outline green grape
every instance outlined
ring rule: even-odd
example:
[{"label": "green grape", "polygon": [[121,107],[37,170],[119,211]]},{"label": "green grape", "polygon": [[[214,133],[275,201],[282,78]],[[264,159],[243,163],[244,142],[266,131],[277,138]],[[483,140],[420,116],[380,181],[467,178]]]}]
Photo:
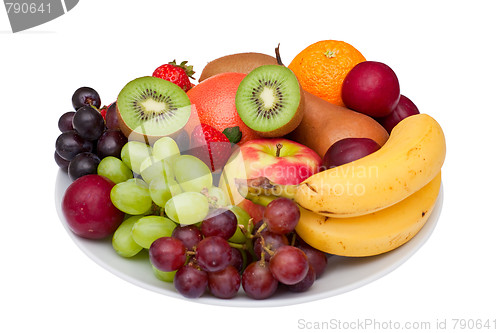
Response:
[{"label": "green grape", "polygon": [[129,179],[133,178],[133,174],[131,170],[119,159],[113,156],[107,156],[101,160],[98,166],[97,171],[98,175],[104,176],[112,181],[116,184],[123,182]]},{"label": "green grape", "polygon": [[131,257],[135,255],[140,252],[143,248],[135,242],[132,236],[132,229],[134,225],[142,216],[131,216],[123,221],[117,229],[113,235],[112,240],[112,245],[114,249],[120,256],[127,257]]},{"label": "green grape", "polygon": [[174,139],[168,137],[164,137],[159,139],[154,143],[153,148],[152,154],[157,160],[161,160],[167,158],[167,160],[171,160],[170,159],[180,155],[180,151],[177,144]]},{"label": "green grape", "polygon": [[207,190],[207,192],[209,199],[209,203],[214,206],[219,207],[226,207],[230,204],[229,199],[225,192],[220,188],[215,186],[213,186]]},{"label": "green grape", "polygon": [[183,155],[174,159],[173,164],[173,171],[177,181],[186,192],[201,192],[204,188],[209,189],[212,185],[213,180],[211,172],[207,165],[195,156],[187,155]]},{"label": "green grape", "polygon": [[[230,209],[236,216],[238,225],[242,225],[246,228],[247,228],[251,217],[250,216],[244,209],[238,206],[233,205],[229,207],[229,211]],[[238,227],[234,234],[233,235],[229,240],[231,242],[235,243],[239,243],[241,244],[246,242],[246,237],[243,233],[239,227]]]},{"label": "green grape", "polygon": [[153,272],[156,278],[162,281],[172,283],[174,279],[176,271],[172,271],[166,272],[158,270],[157,268],[152,265]]},{"label": "green grape", "polygon": [[152,205],[152,200],[150,195],[148,185],[143,181],[137,178],[133,178],[115,185],[110,192],[110,198],[115,207],[124,212],[131,215],[140,215],[149,211]]},{"label": "green grape", "polygon": [[141,218],[136,222],[132,228],[132,237],[135,242],[144,248],[148,249],[155,240],[161,237],[170,237],[172,234],[172,232],[177,225],[172,221],[165,217],[153,215],[149,215]]},{"label": "green grape", "polygon": [[145,158],[151,156],[152,152],[152,148],[148,145],[142,142],[136,141],[129,141],[122,147],[121,154],[121,158],[124,163],[134,172],[138,174],[140,173],[140,167]]},{"label": "green grape", "polygon": [[165,212],[169,218],[182,225],[188,225],[200,222],[205,218],[209,211],[209,205],[207,197],[198,192],[184,192],[171,198],[165,205]]},{"label": "green grape", "polygon": [[173,179],[166,180],[164,177],[159,177],[151,180],[149,184],[149,189],[150,195],[155,204],[161,207],[164,207],[167,201],[174,196],[179,194],[183,192],[179,184]]},{"label": "green grape", "polygon": [[143,179],[146,183],[150,183],[153,178],[161,177],[166,179],[170,179],[174,178],[174,174],[171,167],[166,159],[159,160],[153,157],[154,156],[150,156],[145,158],[141,164],[140,169],[140,174]]}]

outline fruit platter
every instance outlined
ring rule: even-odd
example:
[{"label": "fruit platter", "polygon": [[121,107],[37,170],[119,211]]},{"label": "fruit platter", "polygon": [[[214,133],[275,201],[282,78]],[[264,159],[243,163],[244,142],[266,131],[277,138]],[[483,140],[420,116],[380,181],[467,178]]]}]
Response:
[{"label": "fruit platter", "polygon": [[360,287],[388,273],[403,263],[425,243],[437,223],[443,200],[441,170],[446,154],[445,138],[441,126],[430,114],[421,112],[409,98],[402,94],[398,77],[387,64],[366,59],[354,46],[342,41],[325,40],[309,45],[284,66],[278,46],[272,55],[251,52],[226,55],[208,62],[196,80],[194,68],[186,62],[169,62],[117,88],[117,96],[106,105],[97,91],[89,87],[78,87],[71,98],[73,110],[60,115],[54,157],[59,170],[55,191],[56,206],[63,225],[77,245],[98,264],[120,277],[142,287],[174,297],[205,303],[233,306],[273,306],[299,303],[332,296]]}]

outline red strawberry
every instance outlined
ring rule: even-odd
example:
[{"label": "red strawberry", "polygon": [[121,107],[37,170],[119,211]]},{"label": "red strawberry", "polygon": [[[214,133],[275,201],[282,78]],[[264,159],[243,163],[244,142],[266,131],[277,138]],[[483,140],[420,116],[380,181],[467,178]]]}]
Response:
[{"label": "red strawberry", "polygon": [[225,135],[214,128],[206,124],[200,124],[194,128],[191,137],[192,154],[199,158],[209,166],[213,172],[222,169],[229,158],[231,154],[231,143]]},{"label": "red strawberry", "polygon": [[190,78],[193,79],[192,75],[194,75],[193,66],[187,66],[187,61],[184,61],[177,65],[175,60],[168,63],[160,66],[154,71],[152,76],[155,77],[167,80],[177,85],[187,92],[192,86],[192,83],[190,82]]},{"label": "red strawberry", "polygon": [[108,106],[105,105],[99,109],[100,113],[104,119],[106,119],[106,115],[108,107]]}]

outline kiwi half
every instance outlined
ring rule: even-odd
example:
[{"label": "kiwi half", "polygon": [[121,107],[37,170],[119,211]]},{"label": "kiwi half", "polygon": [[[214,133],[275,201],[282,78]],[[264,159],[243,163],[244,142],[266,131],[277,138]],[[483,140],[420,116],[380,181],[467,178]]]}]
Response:
[{"label": "kiwi half", "polygon": [[162,137],[169,136],[174,137],[186,125],[191,113],[191,103],[188,96],[180,87],[175,84],[160,78],[146,76],[138,78],[129,82],[125,86],[120,92],[117,99],[117,109],[119,125],[122,132],[131,140],[141,141],[151,144],[158,139]]},{"label": "kiwi half", "polygon": [[253,130],[257,132],[264,137],[281,137],[291,132],[298,126],[302,119],[304,114],[303,91],[294,73],[286,67],[279,65],[263,65],[253,70],[241,81],[236,94],[235,101],[237,112],[244,123]]}]

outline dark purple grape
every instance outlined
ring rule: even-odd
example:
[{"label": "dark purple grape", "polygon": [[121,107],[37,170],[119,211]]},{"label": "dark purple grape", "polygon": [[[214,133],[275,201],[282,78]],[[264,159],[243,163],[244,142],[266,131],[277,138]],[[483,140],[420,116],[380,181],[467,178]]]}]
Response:
[{"label": "dark purple grape", "polygon": [[297,247],[303,251],[306,255],[310,264],[311,264],[314,269],[316,277],[319,278],[324,272],[327,266],[328,260],[327,262],[327,257],[325,253],[319,250],[312,247],[306,243],[302,241]]},{"label": "dark purple grape", "polygon": [[54,158],[56,162],[56,163],[64,172],[68,172],[68,168],[70,161],[63,159],[55,150],[54,154]]},{"label": "dark purple grape", "polygon": [[231,260],[229,264],[229,265],[234,266],[240,273],[243,269],[244,265],[244,260],[242,252],[238,249],[233,247],[231,247]]},{"label": "dark purple grape", "polygon": [[158,270],[167,272],[172,271],[178,270],[185,264],[186,260],[186,248],[181,240],[173,237],[160,237],[153,242],[150,247],[149,252],[149,257],[152,265],[158,269]]},{"label": "dark purple grape", "polygon": [[67,112],[62,115],[61,116],[58,121],[58,128],[59,128],[61,132],[70,131],[68,130],[73,130],[72,119],[73,121],[73,116],[75,115],[75,111],[71,111]]},{"label": "dark purple grape", "polygon": [[315,280],[316,280],[316,274],[314,270],[314,267],[310,264],[309,263],[309,268],[307,273],[305,277],[302,280],[295,284],[289,285],[287,286],[289,291],[296,292],[303,292],[307,290],[313,285]]},{"label": "dark purple grape", "polygon": [[100,136],[96,144],[96,153],[101,159],[108,156],[113,156],[117,158],[121,158],[121,150],[124,145],[128,142],[128,139],[123,135],[121,131],[115,130],[107,130]]},{"label": "dark purple grape", "polygon": [[292,232],[295,228],[298,223],[300,216],[300,211],[296,203],[290,199],[286,198],[279,198],[274,200],[266,206],[264,213],[264,221],[267,225],[269,231],[279,234],[287,234]]},{"label": "dark purple grape", "polygon": [[263,243],[266,248],[272,252],[276,251],[280,247],[285,245],[289,245],[289,241],[285,235],[273,233],[268,230],[264,230],[266,231],[261,232],[259,236],[255,238],[254,243],[254,252],[259,260],[264,252],[264,260],[269,261],[271,257],[270,253],[263,249]]},{"label": "dark purple grape", "polygon": [[55,148],[58,155],[64,159],[69,161],[73,159],[77,154],[84,152],[91,152],[93,147],[92,142],[84,139],[77,134],[74,130],[61,133],[56,140]]},{"label": "dark purple grape", "polygon": [[223,238],[227,240],[234,235],[238,226],[237,218],[235,214],[231,211],[226,209],[217,209],[210,213],[210,216],[204,220],[201,224],[201,230],[202,234],[206,237],[213,236],[218,236]]},{"label": "dark purple grape", "polygon": [[383,117],[389,114],[396,106],[400,97],[400,88],[398,78],[392,69],[387,65],[380,62],[370,61],[364,61],[353,67],[346,76],[343,82],[341,90],[342,100],[347,107],[353,110],[363,113],[372,117]]},{"label": "dark purple grape", "polygon": [[72,103],[75,111],[84,106],[93,106],[99,108],[101,104],[101,100],[99,95],[95,89],[88,87],[82,87],[77,89],[74,93],[72,97]]},{"label": "dark purple grape", "polygon": [[392,129],[402,120],[407,117],[420,113],[416,105],[409,99],[405,96],[401,95],[398,103],[396,107],[390,114],[385,117],[377,119],[382,126],[386,129],[388,133],[391,133]]},{"label": "dark purple grape", "polygon": [[224,238],[217,236],[212,236],[205,238],[197,244],[195,257],[198,264],[200,268],[208,272],[212,272],[224,269],[231,261],[231,247],[228,242]]},{"label": "dark purple grape", "polygon": [[303,251],[296,247],[288,245],[282,246],[274,253],[269,262],[269,268],[275,278],[280,282],[287,285],[292,285],[297,283],[304,279],[307,273],[309,267],[309,263],[307,257]]},{"label": "dark purple grape", "polygon": [[91,141],[96,140],[101,136],[105,129],[105,124],[104,120],[99,112],[91,107],[87,106],[83,106],[77,110],[73,118],[72,124],[75,131],[83,138]]},{"label": "dark purple grape", "polygon": [[175,227],[172,233],[172,237],[174,237],[182,241],[187,250],[193,250],[196,245],[203,239],[201,232],[197,226],[193,225],[189,225],[183,226],[179,225]]},{"label": "dark purple grape", "polygon": [[113,103],[109,105],[107,110],[106,113],[106,117],[105,119],[107,128],[111,130],[120,130],[116,105],[116,102],[113,102]]},{"label": "dark purple grape", "polygon": [[97,174],[97,168],[99,164],[100,160],[95,154],[88,152],[84,152],[75,156],[70,162],[68,168],[68,173],[71,180],[73,181],[85,175],[93,174]]},{"label": "dark purple grape", "polygon": [[321,164],[321,168],[328,169],[333,168],[348,163],[366,156],[376,151],[381,148],[379,144],[373,140],[368,138],[345,138],[334,143],[327,151],[323,157]]},{"label": "dark purple grape", "polygon": [[247,267],[243,273],[241,283],[244,290],[246,294],[250,297],[254,299],[264,299],[268,298],[273,295],[276,291],[278,287],[278,281],[274,277],[270,271],[268,262],[258,260],[260,261],[251,262]]},{"label": "dark purple grape", "polygon": [[230,265],[222,270],[215,272],[208,272],[208,286],[210,291],[215,297],[225,299],[229,299],[235,297],[240,287],[241,283],[241,278],[238,270],[233,266]]},{"label": "dark purple grape", "polygon": [[190,298],[197,298],[203,295],[208,286],[208,276],[206,272],[199,269],[191,265],[185,265],[180,268],[176,273],[174,277],[174,285],[176,289],[179,293],[185,297]]}]

